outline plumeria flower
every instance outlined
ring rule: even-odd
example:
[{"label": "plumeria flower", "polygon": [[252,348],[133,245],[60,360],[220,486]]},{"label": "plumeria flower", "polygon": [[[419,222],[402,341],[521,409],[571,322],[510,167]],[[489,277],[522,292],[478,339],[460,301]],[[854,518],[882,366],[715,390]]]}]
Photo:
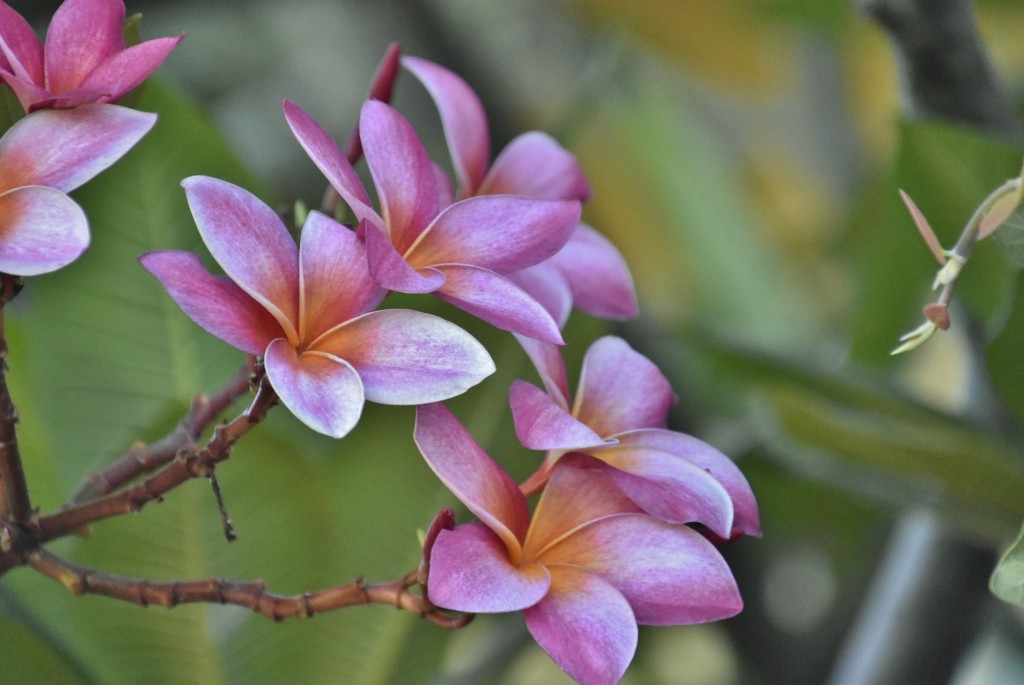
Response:
[{"label": "plumeria flower", "polygon": [[26,20],[5,3],[0,1],[0,77],[12,88],[27,113],[44,108],[69,108],[88,103],[108,103],[116,101],[138,86],[161,64],[185,34],[148,41],[126,48],[124,38],[125,8],[123,0],[66,0],[53,15],[44,46]]},{"label": "plumeria flower", "polygon": [[69,111],[37,112],[18,121],[0,139],[0,272],[24,277],[52,272],[74,261],[88,246],[90,239],[88,222],[82,209],[65,194],[80,186],[116,162],[143,137],[155,123],[156,115],[110,105],[92,105]]},{"label": "plumeria flower", "polygon": [[637,645],[638,625],[678,625],[711,621],[734,616],[743,605],[731,571],[714,546],[690,527],[668,524],[639,511],[600,470],[588,469],[586,457],[573,457],[580,467],[563,465],[554,470],[531,519],[526,499],[509,475],[479,447],[448,409],[434,403],[417,408],[415,440],[427,462],[442,481],[481,521],[439,531],[429,552],[428,599],[441,608],[474,613],[523,611],[529,632],[562,669],[583,685],[616,684],[632,660]]},{"label": "plumeria flower", "polygon": [[226,273],[226,277],[210,275],[195,255],[180,251],[150,252],[139,259],[161,282],[174,300],[197,324],[220,339],[250,354],[263,355],[266,373],[281,401],[301,420],[316,431],[341,438],[357,424],[365,399],[386,404],[413,405],[457,396],[495,371],[487,351],[465,331],[443,319],[420,312],[394,309],[373,311],[385,294],[368,277],[364,247],[352,231],[319,212],[311,212],[304,224],[299,247],[274,211],[249,192],[224,181],[207,177],[191,177],[183,182],[191,210],[207,248]]},{"label": "plumeria flower", "polygon": [[[427,89],[439,111],[458,185],[457,194],[459,198],[496,194],[512,194],[539,198],[586,201],[591,192],[590,185],[575,158],[547,134],[537,131],[527,132],[512,140],[491,164],[489,130],[483,106],[475,92],[463,79],[444,67],[420,58],[405,56],[401,62]],[[636,295],[629,270],[622,256],[610,241],[587,224],[580,224],[562,250],[541,264],[508,276],[546,306],[560,326],[564,325],[573,306],[596,317],[617,320],[633,318],[637,313]]]},{"label": "plumeria flower", "polygon": [[537,491],[547,481],[559,460],[569,453],[584,453],[595,458],[613,482],[648,514],[671,523],[701,523],[717,536],[727,539],[741,534],[760,535],[757,504],[747,481],[733,462],[719,451],[692,436],[666,429],[668,411],[677,399],[668,382],[655,365],[618,337],[608,336],[597,340],[586,352],[575,402],[571,403],[562,356],[547,358],[547,365],[538,369],[548,392],[522,380],[514,382],[509,395],[517,434],[526,448],[548,451],[543,465],[522,487],[528,494]]},{"label": "plumeria flower", "polygon": [[370,99],[363,105],[358,128],[381,208],[380,215],[372,208],[369,196],[338,146],[315,120],[291,102],[284,102],[285,116],[299,142],[355,214],[365,239],[371,276],[382,289],[408,293],[431,293],[499,328],[561,345],[562,341],[558,326],[544,307],[504,276],[548,259],[564,246],[579,221],[580,206],[577,200],[551,200],[509,195],[476,197],[446,205],[438,188],[438,173],[410,123],[390,106]]}]

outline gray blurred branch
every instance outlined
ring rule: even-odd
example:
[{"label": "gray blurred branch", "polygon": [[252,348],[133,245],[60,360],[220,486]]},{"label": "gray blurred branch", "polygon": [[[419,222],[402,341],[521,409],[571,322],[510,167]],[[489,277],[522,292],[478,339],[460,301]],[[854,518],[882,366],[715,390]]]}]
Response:
[{"label": "gray blurred branch", "polygon": [[877,22],[891,40],[899,64],[904,115],[909,119],[936,117],[960,122],[1007,141],[1018,142],[1024,138],[1024,130],[1009,99],[1000,86],[977,29],[972,3],[968,0],[850,0],[857,9]]}]

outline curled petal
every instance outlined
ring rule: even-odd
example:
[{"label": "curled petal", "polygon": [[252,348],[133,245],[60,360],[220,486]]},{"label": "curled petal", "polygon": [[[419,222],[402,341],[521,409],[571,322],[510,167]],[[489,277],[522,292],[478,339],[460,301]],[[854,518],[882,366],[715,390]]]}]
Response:
[{"label": "curled petal", "polygon": [[463,79],[447,69],[426,60],[408,56],[402,58],[402,63],[425,87],[438,108],[452,161],[460,189],[460,195],[464,197],[474,195],[482,182],[487,171],[490,159],[490,148],[489,135],[485,112],[479,99],[471,88]]},{"label": "curled petal", "polygon": [[43,185],[67,192],[80,186],[113,164],[138,142],[155,123],[157,116],[113,105],[86,105],[70,110],[55,110],[39,111],[18,121],[0,140],[0,191],[26,185]]},{"label": "curled petal", "polygon": [[507,550],[494,532],[482,524],[464,524],[452,530],[442,530],[438,535],[431,554],[428,584],[428,597],[433,604],[451,610],[470,612],[507,612],[521,610],[534,605],[544,597],[550,586],[550,576],[543,566],[531,564],[518,568],[509,561]]},{"label": "curled petal", "polygon": [[507,277],[525,291],[546,309],[558,325],[560,329],[564,327],[569,317],[573,304],[573,297],[570,285],[563,274],[555,267],[550,259],[535,266],[508,274]]},{"label": "curled petal", "polygon": [[153,72],[157,69],[183,38],[184,34],[174,37],[168,37],[142,42],[116,54],[101,64],[82,81],[81,87],[107,91],[108,95],[104,102],[116,101],[137,87]]},{"label": "curled petal", "polygon": [[416,266],[456,263],[472,265],[505,274],[532,266],[550,258],[567,242],[578,223],[581,205],[575,201],[540,200],[516,196],[483,196],[457,202],[444,210],[423,234],[406,256]]},{"label": "curled petal", "polygon": [[44,48],[45,58],[46,86],[52,92],[57,93],[76,87],[105,60],[124,49],[123,27],[125,19],[124,3],[107,0],[66,0],[54,14],[48,29]]},{"label": "curled petal", "polygon": [[468,432],[443,405],[436,403],[417,406],[414,439],[429,466],[452,493],[470,509],[501,541],[506,549],[503,556],[517,566],[521,560],[521,542],[525,537],[530,519],[525,498],[514,481],[487,453],[483,451]]},{"label": "curled petal", "polygon": [[193,253],[180,251],[161,251],[144,254],[139,259],[140,263],[159,280],[171,297],[192,320],[208,332],[232,346],[254,355],[262,355],[272,340],[283,335],[280,325],[269,312],[227,277],[211,275]]},{"label": "curled petal", "polygon": [[370,100],[363,104],[359,124],[364,153],[376,186],[383,219],[391,240],[397,250],[403,254],[440,211],[439,199],[434,166],[411,124],[393,108],[379,101]]},{"label": "curled petal", "polygon": [[84,252],[90,241],[87,219],[81,208],[61,191],[36,185],[10,190],[0,195],[0,272],[22,276],[29,276],[52,272],[69,264]]},{"label": "curled petal", "polygon": [[611,467],[607,473],[620,489],[651,516],[670,523],[701,523],[722,538],[730,538],[733,522],[733,504],[728,492],[713,476],[692,462],[665,451],[646,447],[626,446],[615,446],[589,452],[595,457]]},{"label": "curled petal", "polygon": [[264,361],[267,375],[278,397],[298,419],[317,432],[336,438],[344,437],[358,422],[364,403],[363,387],[357,372],[344,360],[318,352],[309,352],[299,355],[285,339],[279,338],[271,342],[267,349]]},{"label": "curled petal", "polygon": [[47,101],[53,102],[53,99],[48,91],[44,88],[27,79],[26,79],[0,71],[0,77],[12,90],[24,109],[28,112],[40,106],[48,106]]},{"label": "curled petal", "polygon": [[445,276],[432,267],[422,267],[418,269],[410,265],[391,243],[383,228],[378,227],[365,222],[362,226],[365,238],[369,271],[373,280],[379,287],[389,290],[406,293],[427,293],[436,291],[445,283]]},{"label": "curled petal", "polygon": [[498,328],[557,345],[564,343],[557,325],[545,309],[511,281],[490,271],[466,265],[454,264],[435,267],[445,276],[445,284],[435,293],[438,297]]},{"label": "curled petal", "polygon": [[597,575],[571,566],[557,566],[548,568],[551,574],[551,589],[541,602],[525,610],[527,628],[537,642],[563,670],[582,685],[612,685],[618,683],[635,654],[638,637],[637,622],[625,597],[611,584]]},{"label": "curled petal", "polygon": [[495,366],[485,348],[463,329],[439,317],[416,311],[388,309],[368,313],[335,328],[313,343],[311,347],[346,360],[358,371],[363,383],[367,399],[384,404],[409,405],[440,401],[461,394],[494,372]]},{"label": "curled petal", "polygon": [[382,225],[382,220],[371,205],[371,201],[355,171],[329,133],[311,116],[291,101],[284,100],[283,109],[286,120],[294,135],[309,157],[325,176],[330,184],[340,195],[352,210],[359,221],[368,221],[377,225]]},{"label": "curled petal", "polygon": [[556,345],[539,341],[535,339],[516,334],[515,337],[530,359],[538,373],[548,395],[561,407],[568,411],[570,407],[570,397],[566,370],[560,347]]},{"label": "curled petal", "polygon": [[759,536],[761,532],[758,509],[755,497],[748,482],[740,470],[731,459],[710,445],[694,437],[674,431],[654,429],[646,429],[616,434],[620,445],[652,448],[665,451],[689,461],[708,473],[724,487],[733,501],[734,516],[732,533]]},{"label": "curled petal", "polygon": [[607,444],[603,439],[586,425],[578,421],[555,401],[536,386],[521,380],[516,380],[510,388],[510,402],[517,436],[522,444],[530,450],[575,450]]},{"label": "curled petal", "polygon": [[0,3],[0,56],[0,67],[20,79],[37,84],[44,83],[43,45],[29,23],[19,14],[5,3]]},{"label": "curled petal", "polygon": [[542,199],[573,199],[584,201],[591,195],[591,188],[581,168],[575,158],[552,138],[543,132],[533,131],[521,135],[511,141],[496,159],[477,194],[501,194],[522,195]]},{"label": "curled petal", "polygon": [[585,224],[580,224],[564,248],[547,262],[559,270],[572,290],[573,306],[593,316],[615,320],[631,319],[637,315],[637,299],[630,271],[622,255],[608,239]]},{"label": "curled petal", "polygon": [[666,425],[668,411],[677,399],[667,380],[650,360],[635,351],[620,337],[606,336],[593,343],[585,355],[573,413],[577,418],[605,437],[624,431],[641,428],[660,428]]},{"label": "curled petal", "polygon": [[182,181],[193,216],[207,248],[231,279],[275,316],[293,345],[297,343],[297,325],[299,317],[299,258],[297,246],[278,215],[253,194],[235,185],[212,177],[194,176]]}]

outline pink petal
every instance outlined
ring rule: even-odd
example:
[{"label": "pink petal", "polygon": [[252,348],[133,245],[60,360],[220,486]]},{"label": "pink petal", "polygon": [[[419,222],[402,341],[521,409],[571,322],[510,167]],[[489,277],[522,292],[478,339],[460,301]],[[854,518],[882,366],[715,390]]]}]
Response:
[{"label": "pink petal", "polygon": [[701,535],[689,527],[669,525],[643,514],[627,514],[602,519],[567,536],[549,550],[539,561],[551,568],[557,563],[572,564],[589,570],[602,577],[619,590],[628,601],[639,623],[651,625],[679,625],[718,620],[735,615],[742,610],[742,600],[730,569],[716,548]]},{"label": "pink petal", "polygon": [[372,203],[357,174],[336,143],[323,127],[308,114],[291,101],[285,100],[282,105],[286,120],[294,135],[309,157],[325,176],[330,184],[340,195],[352,210],[358,220],[382,225],[382,220],[372,207]]},{"label": "pink petal", "polygon": [[444,284],[445,278],[439,271],[430,267],[416,268],[410,265],[391,243],[383,228],[365,222],[362,226],[365,239],[369,271],[374,282],[381,288],[406,293],[427,293],[436,291]]},{"label": "pink petal", "polygon": [[713,476],[695,464],[668,452],[647,447],[627,446],[616,446],[587,452],[612,468],[605,472],[626,495],[653,517],[671,523],[701,523],[723,538],[729,539],[733,523],[733,504],[728,492]]},{"label": "pink petal", "polygon": [[562,248],[578,224],[580,205],[574,201],[537,200],[519,196],[487,196],[472,198],[455,203],[443,211],[407,255],[410,263],[419,266],[456,263],[476,266],[503,274],[523,269],[543,261]]},{"label": "pink petal", "polygon": [[538,373],[548,395],[562,408],[569,410],[570,406],[570,398],[566,371],[560,347],[556,345],[523,336],[517,334],[515,337],[530,359]]},{"label": "pink petal", "polygon": [[487,171],[490,159],[490,146],[487,119],[482,105],[475,93],[463,79],[447,69],[426,60],[408,56],[402,58],[402,63],[424,86],[433,99],[440,114],[452,161],[458,181],[462,198],[474,195],[482,182]]},{"label": "pink petal", "polygon": [[443,400],[461,394],[494,372],[495,366],[485,348],[469,334],[454,324],[430,314],[402,309],[388,309],[368,313],[335,328],[311,344],[312,348],[343,358],[358,371],[364,385],[367,399],[384,404],[410,405]]},{"label": "pink petal", "polygon": [[[530,521],[526,500],[513,480],[475,441],[449,410],[439,403],[417,406],[414,439],[427,463],[449,490],[499,538],[507,550],[504,556],[517,566],[521,561],[521,542],[524,538]],[[443,536],[438,537],[439,544]]]},{"label": "pink petal", "polygon": [[44,103],[50,98],[50,94],[45,88],[38,86],[31,81],[14,76],[6,73],[0,72],[0,77],[12,90],[27,113],[31,111],[40,103]]},{"label": "pink petal", "polygon": [[556,566],[548,569],[551,574],[551,589],[541,602],[525,610],[527,628],[536,641],[566,673],[582,685],[616,685],[634,657],[638,636],[637,624],[626,598],[608,582],[596,575],[572,566]]},{"label": "pink petal", "polygon": [[307,352],[299,355],[286,339],[278,338],[268,346],[264,360],[266,373],[282,403],[301,421],[317,432],[336,438],[344,437],[358,422],[364,403],[363,388],[358,374],[346,361],[321,352]]},{"label": "pink petal", "polygon": [[43,45],[32,27],[24,18],[5,3],[0,3],[0,53],[2,53],[2,64],[15,76],[41,86],[44,82]]},{"label": "pink petal", "polygon": [[296,325],[299,317],[299,264],[298,249],[293,239],[277,214],[253,194],[235,185],[211,177],[193,176],[182,181],[195,222],[208,249],[230,278],[252,297],[274,315],[294,346],[298,341]]},{"label": "pink petal", "polygon": [[77,87],[100,64],[125,48],[123,29],[125,18],[125,8],[122,0],[66,0],[54,14],[48,29],[44,50],[45,56],[46,86],[52,92],[59,92]]},{"label": "pink petal", "polygon": [[365,247],[354,232],[323,214],[314,211],[309,213],[302,230],[300,246],[300,315],[299,336],[301,340],[310,341],[337,325],[375,308],[383,298],[384,292],[373,283],[367,268]]},{"label": "pink petal", "polygon": [[142,42],[114,55],[99,65],[80,83],[83,88],[101,89],[109,94],[102,102],[116,101],[137,87],[158,68],[183,38],[184,34],[174,37],[168,37]]},{"label": "pink petal", "polygon": [[30,186],[7,191],[0,195],[0,272],[22,276],[31,276],[54,271],[74,261],[87,248],[90,238],[86,216],[79,206],[63,193],[54,189],[36,186]]},{"label": "pink petal", "polygon": [[409,247],[440,211],[434,166],[411,124],[398,112],[382,102],[370,100],[363,105],[359,124],[364,153],[377,189],[382,216],[392,242],[398,252],[405,254]]},{"label": "pink petal", "polygon": [[591,188],[580,166],[573,156],[547,134],[537,131],[533,131],[521,135],[511,141],[496,159],[477,194],[500,194],[523,195],[539,199],[576,200],[584,201],[591,195]]},{"label": "pink petal", "polygon": [[181,251],[160,251],[143,254],[139,259],[140,263],[159,280],[171,297],[192,320],[209,333],[235,347],[251,354],[262,355],[272,340],[283,335],[281,328],[271,314],[227,277],[211,275],[195,254]]},{"label": "pink petal", "polygon": [[574,306],[590,315],[605,319],[622,320],[633,318],[638,314],[636,294],[629,268],[621,254],[610,241],[589,226],[581,223],[564,248],[546,263],[558,269],[568,282],[572,292]]},{"label": "pink petal", "polygon": [[428,598],[436,605],[450,610],[488,613],[518,611],[533,605],[542,599],[550,587],[550,576],[543,566],[530,563],[519,569],[509,561],[508,553],[500,538],[485,525],[472,523],[458,526],[453,530],[439,532],[431,554],[428,584]]},{"label": "pink petal", "polygon": [[510,388],[510,401],[516,433],[523,446],[533,450],[570,450],[604,445],[605,441],[586,425],[578,421],[555,401],[537,387],[524,381],[516,380]]},{"label": "pink petal", "polygon": [[593,343],[585,355],[573,414],[604,437],[623,431],[641,428],[660,428],[666,425],[668,411],[677,399],[667,380],[650,360],[635,351],[621,338],[606,336]]},{"label": "pink petal", "polygon": [[507,277],[525,291],[539,303],[549,312],[560,328],[564,328],[570,314],[573,303],[572,291],[568,282],[559,270],[552,265],[552,258],[532,267],[508,274]]},{"label": "pink petal", "polygon": [[714,477],[728,492],[733,502],[734,512],[733,535],[740,533],[757,536],[761,534],[758,509],[755,497],[748,482],[736,464],[724,454],[697,438],[678,432],[654,429],[648,429],[621,433],[615,436],[622,446],[642,446],[666,451],[691,462]]},{"label": "pink petal", "polygon": [[919,231],[927,246],[940,265],[945,264],[947,258],[937,237],[924,215],[907,193],[900,189],[899,194],[911,215]]},{"label": "pink petal", "polygon": [[26,185],[43,185],[67,192],[80,186],[113,164],[135,145],[155,123],[156,115],[112,105],[85,105],[72,110],[51,110],[35,112],[14,124],[0,140],[0,190]]},{"label": "pink petal", "polygon": [[436,267],[446,279],[443,285],[435,294],[441,299],[499,328],[555,344],[562,344],[563,340],[557,325],[544,308],[509,280],[490,271],[466,265],[447,265]]}]

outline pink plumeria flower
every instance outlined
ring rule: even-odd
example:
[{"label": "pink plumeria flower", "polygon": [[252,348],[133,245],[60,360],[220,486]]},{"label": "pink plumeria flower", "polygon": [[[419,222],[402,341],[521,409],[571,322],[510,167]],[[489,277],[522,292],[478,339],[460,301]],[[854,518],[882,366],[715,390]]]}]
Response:
[{"label": "pink plumeria flower", "polygon": [[[439,110],[458,185],[459,198],[496,194],[522,195],[539,198],[586,201],[592,189],[575,158],[547,134],[537,131],[527,132],[512,140],[491,164],[489,130],[483,106],[475,92],[462,78],[444,67],[420,58],[405,56],[401,62],[426,88]],[[636,295],[631,275],[623,257],[610,241],[587,224],[580,224],[562,250],[549,260],[509,276],[546,307],[560,326],[564,326],[573,307],[597,317],[616,320],[632,319],[637,313]]]},{"label": "pink plumeria flower", "polygon": [[371,276],[382,289],[408,293],[431,293],[499,328],[556,344],[563,343],[558,325],[544,307],[503,275],[537,264],[551,257],[566,243],[579,220],[580,206],[577,200],[551,200],[507,195],[473,198],[446,205],[438,188],[438,173],[410,123],[390,106],[370,99],[363,105],[359,126],[364,154],[373,178],[381,208],[380,215],[372,208],[369,196],[338,146],[315,120],[291,102],[284,102],[285,116],[299,142],[360,221],[360,231],[365,237]]},{"label": "pink plumeria flower", "polygon": [[452,414],[439,403],[418,407],[415,440],[432,470],[480,521],[440,530],[429,553],[428,597],[435,605],[452,610],[475,613],[524,611],[528,631],[561,668],[583,685],[608,685],[618,682],[634,656],[638,634],[637,625],[681,625],[717,620],[736,615],[743,604],[730,569],[713,545],[690,527],[668,524],[639,511],[600,470],[587,468],[587,457],[574,457],[581,467],[563,466],[555,469],[531,519],[526,499],[509,475],[480,448]]},{"label": "pink plumeria flower", "polygon": [[184,35],[151,40],[126,48],[124,38],[125,8],[123,0],[66,0],[55,13],[48,30],[45,47],[28,22],[4,2],[0,2],[0,76],[12,89],[27,112],[45,108],[69,108],[88,103],[113,103],[142,83],[167,57]]},{"label": "pink plumeria flower", "polygon": [[116,162],[144,136],[156,121],[156,115],[110,105],[92,105],[69,111],[49,111],[32,114],[16,122],[0,139],[0,272],[22,276],[31,276],[51,272],[67,265],[79,257],[88,246],[90,239],[88,222],[82,209],[65,194],[80,186]]},{"label": "pink plumeria flower", "polygon": [[464,391],[495,371],[487,351],[465,331],[442,319],[425,313],[396,309],[372,311],[384,296],[367,275],[364,247],[352,231],[320,213],[311,211],[304,225],[299,247],[275,212],[248,191],[221,180],[207,177],[192,177],[183,181],[191,211],[207,248],[227,275],[212,276],[193,253],[178,251],[151,252],[139,258],[143,265],[156,276],[181,308],[201,327],[229,344],[251,354],[264,356],[265,371],[281,401],[302,421],[314,430],[340,439],[357,424],[365,399],[386,404],[410,405],[447,399]]},{"label": "pink plumeria flower", "polygon": [[724,540],[741,534],[760,535],[757,504],[747,481],[734,463],[719,451],[692,436],[666,429],[668,411],[677,399],[668,382],[655,365],[618,337],[608,336],[595,341],[585,356],[575,402],[571,404],[562,356],[551,356],[538,368],[548,393],[525,381],[515,381],[509,394],[517,434],[525,447],[549,452],[540,469],[522,486],[528,494],[542,487],[560,459],[568,453],[582,453],[595,457],[615,484],[647,513],[670,523],[701,523]]}]

